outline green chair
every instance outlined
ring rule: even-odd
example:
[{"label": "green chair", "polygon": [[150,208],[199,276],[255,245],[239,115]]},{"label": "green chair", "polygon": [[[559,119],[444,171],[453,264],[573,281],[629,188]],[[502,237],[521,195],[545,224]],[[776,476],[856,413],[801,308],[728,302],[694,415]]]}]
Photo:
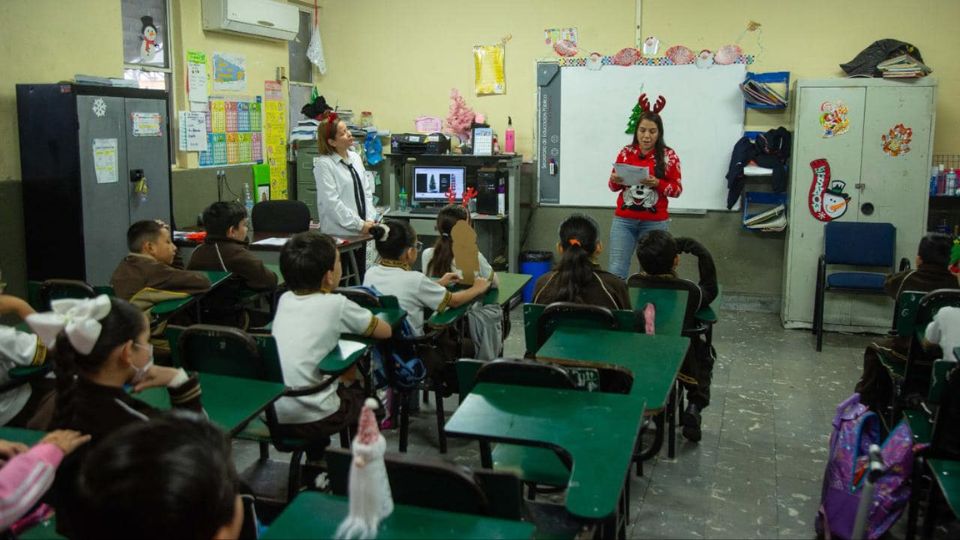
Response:
[{"label": "green chair", "polygon": [[[174,358],[175,364],[191,370],[227,376],[283,383],[282,370],[274,342],[270,336],[264,336],[258,339],[236,328],[211,325],[193,325],[186,328],[168,327],[167,334],[172,350],[176,351]],[[292,452],[287,476],[286,500],[291,501],[301,485],[302,459],[308,447],[307,440],[278,435],[276,409],[272,403],[265,411],[265,423],[259,419],[252,420],[236,438],[259,442],[261,451],[260,465],[267,468],[266,444],[270,441],[279,452]],[[281,397],[298,397],[314,394],[328,387],[337,380],[334,376],[322,383],[305,387],[293,388],[287,387]],[[255,465],[253,475],[258,473]]]},{"label": "green chair", "polygon": [[923,345],[924,336],[926,328],[940,309],[947,306],[960,307],[960,289],[940,289],[930,292],[923,296],[918,304],[912,331],[909,335],[911,341],[903,371],[902,381],[894,385],[894,398],[892,419],[900,418],[904,410],[918,408],[913,404],[927,395],[930,384],[933,361]]},{"label": "green chair", "polygon": [[[534,304],[524,304],[523,309],[526,357],[533,358],[539,349],[557,327],[563,325],[575,325],[582,328],[608,329],[635,332],[642,331],[643,327],[642,314],[624,310],[614,310],[578,304],[558,302],[550,305]],[[547,320],[542,320],[545,313],[547,313]]]},{"label": "green chair", "polygon": [[[435,459],[409,455],[387,453],[384,457],[394,503],[466,514],[478,514],[502,519],[519,520],[522,515],[521,482],[515,475],[499,471],[483,470],[473,471],[467,468]],[[337,495],[348,495],[349,471],[354,458],[348,449],[332,449],[327,452],[328,473],[331,491]]]},{"label": "green chair", "polygon": [[[481,442],[481,459],[483,466],[515,473],[528,488],[528,496],[532,501],[538,492],[562,491],[569,480],[571,464],[564,462],[554,450],[520,445],[498,444],[491,450],[489,443]],[[536,362],[504,359],[488,362],[471,359],[461,359],[456,364],[462,399],[466,397],[476,383],[480,382],[556,388],[575,389],[576,383],[565,370],[554,365]]]},{"label": "green chair", "polygon": [[67,298],[78,299],[93,298],[97,296],[97,292],[92,286],[81,280],[65,279],[49,279],[42,282],[39,287],[37,292],[38,302],[38,311],[50,311],[51,301],[54,300]]},{"label": "green chair", "polygon": [[[410,388],[397,384],[395,366],[390,362],[385,362],[384,369],[388,383],[394,394],[391,404],[391,416],[399,419],[399,452],[407,452],[409,433],[409,404],[411,399],[415,399],[418,391],[435,392],[435,411],[440,453],[447,453],[447,443],[444,431],[445,417],[443,398],[447,391],[441,375],[431,371],[429,363],[424,362],[428,370],[427,377],[420,387]],[[408,337],[395,336],[386,343],[381,345],[384,349],[383,358],[390,358],[390,352],[396,352],[405,358],[423,358],[428,355],[436,356],[437,352],[442,350],[439,343],[443,329],[426,327],[424,336]],[[363,289],[351,288],[335,288],[336,293],[343,295],[360,305],[369,308],[399,308],[399,302],[395,296],[377,296]],[[442,359],[443,370],[454,369],[452,362]]]}]

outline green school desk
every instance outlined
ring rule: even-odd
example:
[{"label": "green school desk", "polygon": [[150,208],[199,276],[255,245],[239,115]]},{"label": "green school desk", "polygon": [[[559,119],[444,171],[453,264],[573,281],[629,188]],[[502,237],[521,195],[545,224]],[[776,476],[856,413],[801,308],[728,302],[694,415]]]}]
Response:
[{"label": "green school desk", "polygon": [[176,312],[177,312],[209,292],[214,290],[232,275],[230,272],[218,271],[202,271],[208,278],[211,282],[211,286],[207,293],[196,295],[190,295],[186,297],[162,301],[153,306],[151,310],[152,315],[161,319],[166,319]]},{"label": "green school desk", "polygon": [[[520,294],[523,287],[533,277],[526,274],[504,273],[498,272],[498,288],[492,288],[484,295],[482,300],[484,305],[498,304],[502,307],[508,306],[511,299]],[[449,308],[439,313],[434,313],[426,323],[435,326],[446,326],[460,319],[467,312],[472,302],[453,308]]]},{"label": "green school desk", "polygon": [[[495,538],[516,539],[531,538],[535,528],[531,523],[498,519],[479,515],[462,514],[406,505],[395,505],[393,513],[380,523],[376,538],[380,540],[403,539],[457,539],[461,540]],[[349,512],[349,503],[346,497],[307,491],[299,494],[276,519],[262,536],[261,540],[300,539],[318,539],[333,538],[337,528]]]},{"label": "green school desk", "polygon": [[484,383],[479,383],[459,406],[444,428],[448,436],[549,448],[569,456],[572,466],[566,498],[566,508],[573,515],[586,520],[604,520],[617,515],[628,471],[633,458],[634,446],[639,431],[645,403],[636,395],[593,392]]},{"label": "green school desk", "polygon": [[[960,461],[943,459],[930,459],[927,464],[937,484],[940,493],[955,517],[960,517]],[[928,514],[925,519],[923,538],[932,538],[933,526],[936,521],[936,505],[932,499],[935,495],[936,488],[931,488],[930,497],[930,503],[928,503]]]},{"label": "green school desk", "polygon": [[[232,435],[239,431],[252,419],[270,404],[280,397],[284,389],[284,385],[280,383],[262,381],[202,373],[198,373],[202,394],[201,400],[210,420],[215,424]],[[169,394],[165,388],[151,388],[132,395],[158,409],[171,409]]]},{"label": "green school desk", "polygon": [[[595,329],[561,327],[556,329],[536,354],[536,359],[564,365],[596,367],[626,371],[633,377],[634,383],[630,391],[647,405],[647,411],[662,409],[667,406],[667,421],[670,428],[668,455],[672,458],[675,452],[675,400],[671,400],[671,391],[689,347],[689,338],[676,336],[656,335]],[[663,438],[658,436],[653,448],[643,458],[651,457],[659,451]]]},{"label": "green school desk", "polygon": [[17,442],[22,443],[28,446],[32,446],[45,436],[47,432],[11,427],[0,427],[0,439],[12,442]]},{"label": "green school desk", "polygon": [[641,288],[633,287],[628,290],[631,303],[634,310],[642,311],[646,303],[652,303],[655,308],[655,334],[672,335],[679,336],[682,332],[687,301],[689,292],[685,291],[665,289]]},{"label": "green school desk", "polygon": [[53,516],[48,519],[41,522],[22,532],[15,537],[19,540],[55,540],[64,539],[66,538],[56,533],[56,517]]},{"label": "green school desk", "polygon": [[347,339],[340,339],[337,346],[320,361],[318,365],[318,371],[325,374],[339,374],[345,372],[357,362],[370,349],[371,345],[359,341],[355,341]]}]

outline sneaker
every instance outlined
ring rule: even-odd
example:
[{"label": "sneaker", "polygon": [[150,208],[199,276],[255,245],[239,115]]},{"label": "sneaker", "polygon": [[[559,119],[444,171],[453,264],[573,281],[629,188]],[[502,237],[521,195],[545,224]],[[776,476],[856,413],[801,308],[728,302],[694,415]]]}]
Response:
[{"label": "sneaker", "polygon": [[695,403],[690,403],[681,416],[682,434],[684,437],[692,442],[699,442],[702,437],[700,408]]}]

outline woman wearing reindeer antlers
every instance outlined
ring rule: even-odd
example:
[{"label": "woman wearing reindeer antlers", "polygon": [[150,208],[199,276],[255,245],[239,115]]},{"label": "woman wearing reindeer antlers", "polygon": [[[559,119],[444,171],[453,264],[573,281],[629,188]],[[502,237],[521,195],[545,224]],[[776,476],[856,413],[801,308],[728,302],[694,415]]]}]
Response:
[{"label": "woman wearing reindeer antlers", "polygon": [[668,230],[669,219],[667,198],[677,197],[682,193],[680,161],[676,153],[665,145],[663,124],[660,114],[666,103],[666,98],[659,96],[652,108],[645,94],[641,94],[628,122],[626,133],[633,134],[633,141],[619,152],[615,163],[648,168],[648,176],[634,185],[627,185],[614,168],[608,182],[610,190],[619,193],[610,234],[609,247],[610,256],[609,271],[625,280],[629,274],[630,262],[640,238],[652,230]]}]

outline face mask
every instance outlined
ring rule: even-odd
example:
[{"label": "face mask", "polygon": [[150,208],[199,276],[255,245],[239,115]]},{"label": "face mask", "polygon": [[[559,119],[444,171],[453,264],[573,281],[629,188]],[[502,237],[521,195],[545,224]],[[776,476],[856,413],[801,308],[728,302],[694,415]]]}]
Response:
[{"label": "face mask", "polygon": [[130,384],[136,384],[143,380],[154,364],[153,349],[153,344],[144,344],[134,343],[133,346],[145,348],[148,352],[148,361],[141,367],[134,366],[135,372]]}]

